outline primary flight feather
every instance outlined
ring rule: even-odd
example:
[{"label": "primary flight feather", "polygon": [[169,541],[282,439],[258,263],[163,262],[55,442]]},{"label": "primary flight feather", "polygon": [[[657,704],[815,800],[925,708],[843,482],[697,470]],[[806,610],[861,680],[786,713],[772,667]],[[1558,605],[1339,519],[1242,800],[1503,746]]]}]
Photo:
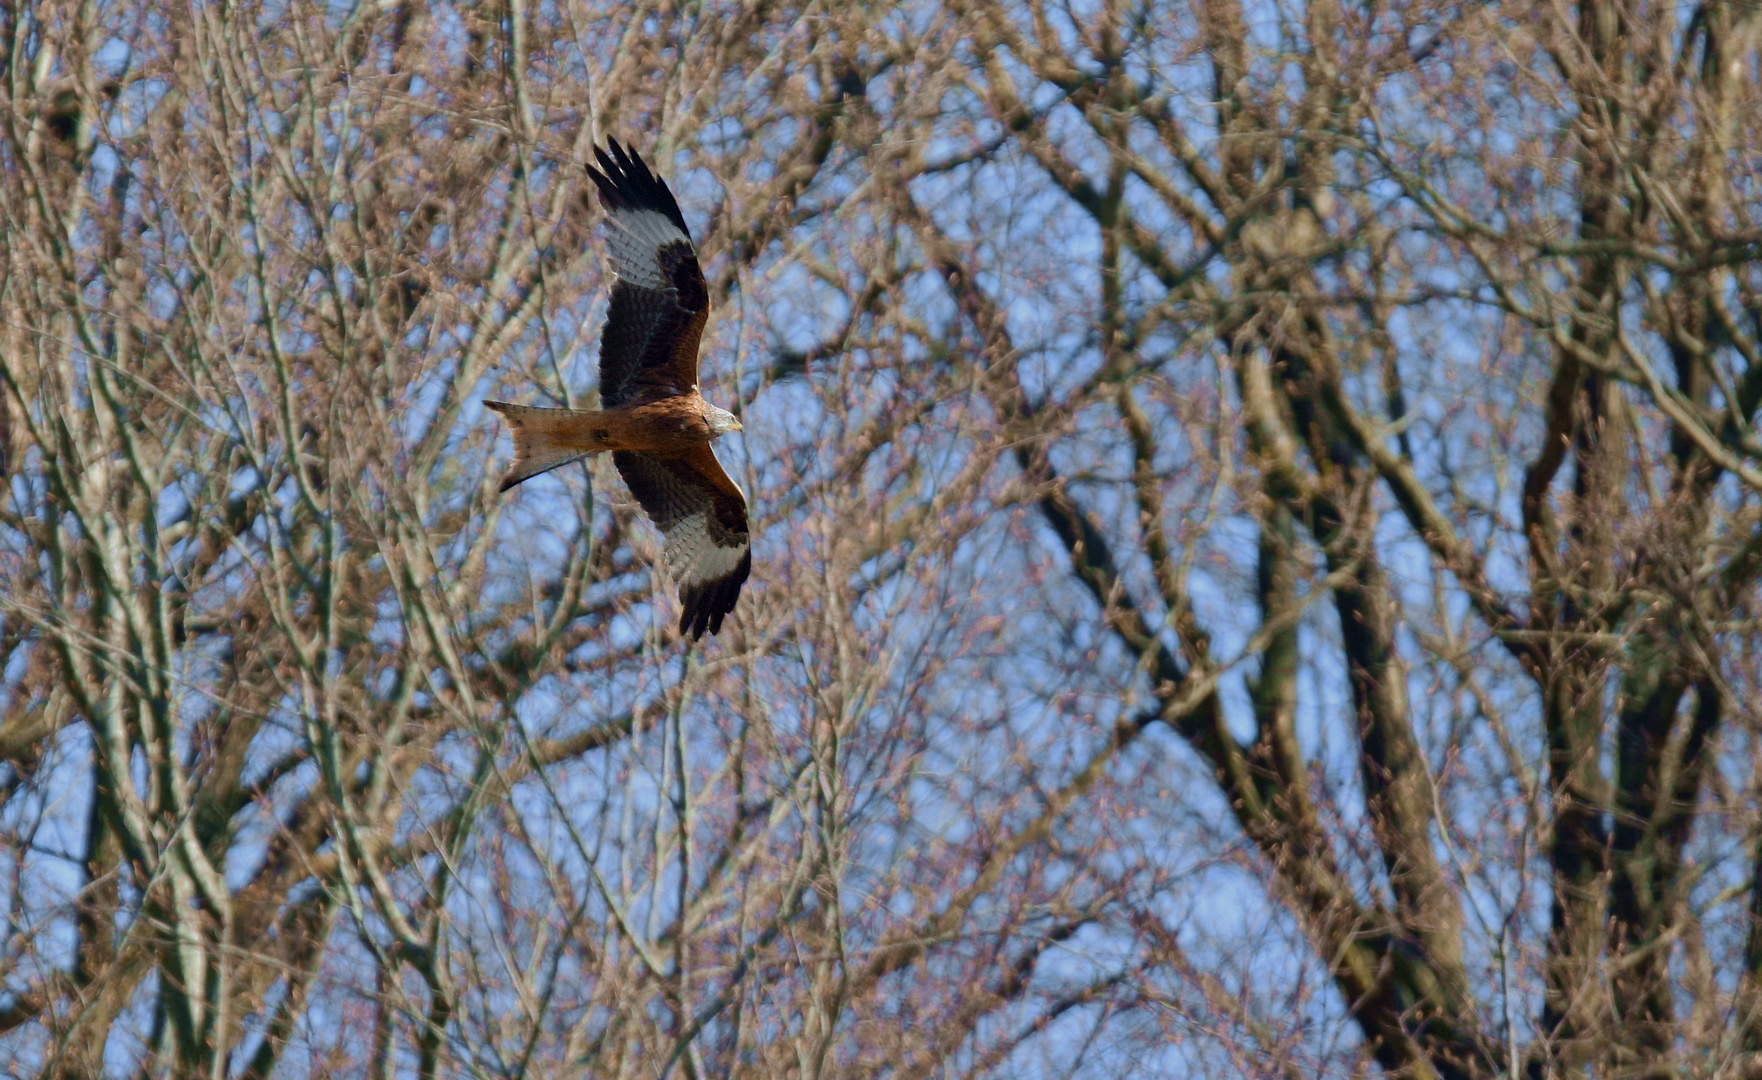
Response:
[{"label": "primary flight feather", "polygon": [[594,149],[600,167],[587,166],[607,214],[607,249],[615,279],[600,348],[600,411],[548,409],[485,400],[485,406],[500,413],[512,428],[516,458],[500,485],[502,492],[527,479],[596,452],[608,451],[631,493],[663,533],[666,562],[677,581],[683,610],[678,629],[696,639],[719,631],[751,569],[746,499],[712,453],[711,441],[742,426],[731,414],[705,401],[698,392],[698,350],[708,311],[708,292],[686,224],[672,193],[637,155],[608,138],[609,150]]}]

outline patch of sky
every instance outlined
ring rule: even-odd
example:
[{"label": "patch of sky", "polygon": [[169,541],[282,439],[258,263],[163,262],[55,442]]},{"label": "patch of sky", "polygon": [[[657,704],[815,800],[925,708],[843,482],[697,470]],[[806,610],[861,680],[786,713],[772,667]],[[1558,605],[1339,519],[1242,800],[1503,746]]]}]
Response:
[{"label": "patch of sky", "polygon": [[117,1019],[109,1028],[102,1049],[102,1060],[106,1076],[119,1078],[140,1075],[144,1070],[143,1065],[152,1053],[150,1034],[159,996],[160,969],[154,966],[134,989]]},{"label": "patch of sky", "polygon": [[[231,841],[225,852],[222,869],[228,890],[236,891],[246,887],[260,872],[272,841],[287,824],[292,814],[313,794],[319,783],[319,769],[316,761],[308,759],[276,776],[268,790],[241,809],[231,823]],[[274,771],[280,771],[287,762],[283,759],[274,762]],[[256,787],[269,777],[267,773],[249,786]]]},{"label": "patch of sky", "polygon": [[[0,984],[0,1000],[71,966],[77,937],[72,921],[65,916],[84,877],[78,852],[89,804],[73,777],[80,765],[48,755],[33,779],[17,786],[0,813],[1,826],[16,840],[0,864],[0,901],[8,912],[9,954],[28,959],[11,967]],[[58,790],[46,783],[58,775],[67,788]]]},{"label": "patch of sky", "polygon": [[173,483],[161,488],[156,499],[155,522],[159,528],[163,529],[187,517],[191,511],[191,502],[179,483]]},{"label": "patch of sky", "polygon": [[171,320],[180,308],[182,299],[180,287],[189,284],[184,279],[188,275],[180,273],[175,281],[168,281],[156,275],[149,280],[146,290],[146,305],[151,316],[158,320]]},{"label": "patch of sky", "polygon": [[110,112],[106,126],[107,135],[114,140],[128,139],[138,135],[142,122],[156,112],[170,90],[170,84],[166,79],[147,77],[126,82],[118,92],[116,108]]},{"label": "patch of sky", "polygon": [[[631,871],[628,861],[643,854],[629,845],[641,831],[676,828],[670,796],[656,797],[664,778],[656,776],[647,763],[667,756],[659,723],[647,734],[636,734],[627,742],[614,743],[607,753],[590,755],[547,769],[545,783],[535,777],[519,782],[511,795],[511,805],[520,816],[542,856],[580,878],[591,864],[616,894],[629,882],[634,889],[651,882],[644,871]],[[604,911],[603,898],[591,890],[583,897],[589,911]]]},{"label": "patch of sky", "polygon": [[778,266],[766,286],[765,324],[783,347],[796,352],[808,352],[844,323],[849,311],[849,297],[826,283],[803,266],[793,263]]},{"label": "patch of sky", "polygon": [[[15,696],[21,692],[30,692],[29,688],[22,686],[22,680],[34,649],[41,647],[38,643],[25,637],[5,656],[3,665],[0,665],[0,709],[10,709]],[[0,618],[0,628],[4,628],[6,620]]]},{"label": "patch of sky", "polygon": [[[46,492],[46,482],[43,478],[44,455],[41,448],[33,443],[27,449],[23,457],[13,464],[12,472],[4,478],[6,494],[14,510],[22,516],[36,513]],[[0,538],[4,539],[6,548],[11,551],[20,550],[28,544],[28,537],[16,530],[0,526]]]},{"label": "patch of sky", "polygon": [[893,6],[883,18],[881,24],[893,40],[903,40],[924,37],[937,29],[944,12],[943,5],[933,0],[908,0]]},{"label": "patch of sky", "polygon": [[581,466],[568,466],[526,481],[503,509],[498,527],[504,543],[490,557],[493,564],[508,560],[511,565],[531,568],[524,576],[530,588],[548,580],[579,547],[588,509],[584,493],[578,493]]},{"label": "patch of sky", "polygon": [[281,769],[287,758],[305,750],[304,707],[296,696],[288,694],[269,712],[251,739],[240,775],[240,785],[246,788],[257,786]]},{"label": "patch of sky", "polygon": [[[0,1075],[25,1077],[40,1074],[44,1062],[49,1059],[51,1052],[51,1030],[48,1025],[26,1023],[0,1036]],[[15,1000],[10,995],[15,991],[0,991],[0,1007],[11,1008]]]},{"label": "patch of sky", "polygon": [[70,959],[73,940],[70,927],[61,925],[59,917],[81,884],[84,834],[94,792],[76,779],[91,765],[90,729],[80,723],[63,728],[52,737],[34,775],[15,784],[4,804],[0,804],[0,830],[19,840],[6,857],[13,861],[0,881],[17,887],[19,894],[3,897],[13,925],[35,935],[41,946],[31,951],[51,966],[62,966]]},{"label": "patch of sky", "polygon": [[621,721],[624,716],[637,711],[652,712],[663,687],[648,685],[621,675],[596,673],[591,676],[547,675],[534,684],[520,699],[514,711],[515,722],[526,739],[565,739]]},{"label": "patch of sky", "polygon": [[227,1067],[229,1075],[244,1075],[246,1067],[269,1034],[271,1020],[278,1012],[289,991],[289,981],[285,975],[277,978],[264,990],[257,1009],[239,1020],[242,1031],[239,1041],[229,1057]]},{"label": "patch of sky", "polygon": [[401,415],[398,422],[401,439],[405,448],[415,448],[426,440],[443,404],[454,399],[454,376],[459,366],[459,360],[449,353],[427,370],[415,375],[400,394]]}]

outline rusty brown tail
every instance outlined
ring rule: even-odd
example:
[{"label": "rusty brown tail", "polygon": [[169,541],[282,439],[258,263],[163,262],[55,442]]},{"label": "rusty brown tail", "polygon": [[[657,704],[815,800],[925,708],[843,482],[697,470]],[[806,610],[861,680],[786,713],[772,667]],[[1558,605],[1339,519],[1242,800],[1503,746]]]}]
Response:
[{"label": "rusty brown tail", "polygon": [[504,492],[527,479],[574,461],[588,454],[610,449],[603,440],[596,421],[601,414],[591,411],[531,407],[485,400],[483,406],[501,414],[510,427],[516,455],[498,490]]}]

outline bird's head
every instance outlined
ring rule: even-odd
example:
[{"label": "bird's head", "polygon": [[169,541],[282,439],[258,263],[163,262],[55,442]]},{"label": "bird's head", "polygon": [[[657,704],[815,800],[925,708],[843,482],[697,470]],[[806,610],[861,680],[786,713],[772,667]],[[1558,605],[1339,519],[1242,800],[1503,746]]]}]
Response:
[{"label": "bird's head", "polygon": [[732,432],[742,430],[742,424],[731,412],[706,403],[705,412],[705,418],[713,438]]}]

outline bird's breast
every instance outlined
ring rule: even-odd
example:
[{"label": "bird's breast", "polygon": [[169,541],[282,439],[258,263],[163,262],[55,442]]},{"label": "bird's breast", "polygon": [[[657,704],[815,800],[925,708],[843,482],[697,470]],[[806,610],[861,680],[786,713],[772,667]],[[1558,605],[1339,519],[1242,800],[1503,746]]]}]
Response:
[{"label": "bird's breast", "polygon": [[664,454],[680,453],[710,441],[714,436],[704,416],[702,400],[695,394],[664,398],[613,411],[619,414],[616,442],[620,448]]}]

